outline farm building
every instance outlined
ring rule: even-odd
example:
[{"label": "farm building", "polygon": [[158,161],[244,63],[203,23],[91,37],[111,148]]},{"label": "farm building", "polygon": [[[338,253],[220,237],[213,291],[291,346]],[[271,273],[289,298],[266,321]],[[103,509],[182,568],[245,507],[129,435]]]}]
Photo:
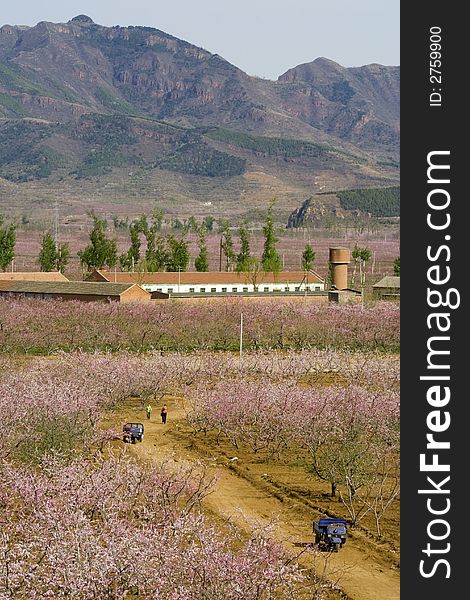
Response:
[{"label": "farm building", "polygon": [[145,302],[151,300],[151,294],[134,283],[103,283],[72,281],[59,282],[9,281],[0,281],[0,297],[11,297],[50,299],[73,300],[88,302]]},{"label": "farm building", "polygon": [[0,272],[0,281],[38,281],[55,282],[60,281],[65,282],[69,280],[61,273],[57,271],[49,272],[37,272]]},{"label": "farm building", "polygon": [[373,295],[375,299],[390,300],[400,300],[400,276],[384,276],[380,281],[373,285]]},{"label": "farm building", "polygon": [[99,282],[134,283],[139,285],[150,292],[159,292],[171,295],[206,295],[215,294],[278,293],[282,294],[300,292],[324,292],[325,281],[316,273],[312,271],[286,271],[275,273],[258,272],[258,274],[231,272],[160,272],[150,273],[95,271],[88,274],[87,280]]}]

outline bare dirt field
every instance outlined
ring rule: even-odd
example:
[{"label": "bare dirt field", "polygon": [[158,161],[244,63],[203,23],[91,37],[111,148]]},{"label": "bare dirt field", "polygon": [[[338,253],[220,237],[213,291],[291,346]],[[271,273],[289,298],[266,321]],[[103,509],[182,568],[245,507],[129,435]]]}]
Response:
[{"label": "bare dirt field", "polygon": [[252,455],[237,451],[227,445],[218,446],[210,436],[194,435],[185,420],[184,404],[180,398],[165,397],[164,401],[168,407],[168,422],[163,426],[160,417],[160,406],[154,405],[151,420],[147,419],[140,399],[130,399],[106,417],[106,424],[120,429],[125,421],[143,421],[145,426],[144,441],[129,447],[141,457],[171,456],[177,460],[202,461],[207,465],[209,474],[219,477],[213,491],[204,501],[205,509],[221,520],[230,519],[249,535],[254,523],[263,524],[274,523],[273,535],[283,543],[288,550],[297,554],[299,563],[306,568],[315,567],[318,573],[339,586],[341,597],[353,600],[399,600],[399,535],[397,510],[392,510],[384,524],[384,541],[379,542],[367,529],[367,525],[350,530],[347,543],[338,553],[322,553],[320,565],[314,554],[305,552],[305,547],[313,543],[312,520],[321,516],[346,516],[338,500],[327,497],[327,489],[311,478],[298,465],[302,457],[292,457],[292,461],[261,463]]}]

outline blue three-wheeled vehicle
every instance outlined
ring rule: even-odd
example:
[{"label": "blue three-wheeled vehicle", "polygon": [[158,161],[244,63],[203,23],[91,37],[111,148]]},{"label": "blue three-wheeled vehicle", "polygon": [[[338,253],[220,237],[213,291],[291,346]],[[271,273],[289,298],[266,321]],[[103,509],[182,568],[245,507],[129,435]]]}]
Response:
[{"label": "blue three-wheeled vehicle", "polygon": [[319,520],[313,522],[313,531],[315,535],[315,542],[319,548],[323,548],[329,551],[333,551],[337,552],[346,542],[347,530],[346,531],[347,520],[343,518],[320,518]]},{"label": "blue three-wheeled vehicle", "polygon": [[144,427],[142,423],[132,423],[128,422],[123,427],[123,441],[129,443],[135,444],[137,441],[142,442],[144,435]]}]

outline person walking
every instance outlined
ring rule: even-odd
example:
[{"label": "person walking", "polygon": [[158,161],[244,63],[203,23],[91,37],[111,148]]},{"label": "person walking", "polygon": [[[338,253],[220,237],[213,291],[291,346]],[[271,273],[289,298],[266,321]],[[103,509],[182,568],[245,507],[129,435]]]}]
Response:
[{"label": "person walking", "polygon": [[147,419],[150,419],[152,410],[152,408],[150,404],[148,404],[146,408]]},{"label": "person walking", "polygon": [[167,416],[167,407],[168,406],[164,405],[161,410],[161,415],[162,423],[165,424],[166,424]]}]

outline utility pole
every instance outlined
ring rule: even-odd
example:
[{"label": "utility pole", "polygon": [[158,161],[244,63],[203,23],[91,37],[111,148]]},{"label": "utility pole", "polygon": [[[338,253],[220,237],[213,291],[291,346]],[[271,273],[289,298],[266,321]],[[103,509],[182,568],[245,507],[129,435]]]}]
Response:
[{"label": "utility pole", "polygon": [[361,307],[363,311],[364,309],[364,300],[365,282],[366,276],[365,267],[365,263],[366,262],[361,259],[360,264],[360,271],[361,291]]},{"label": "utility pole", "polygon": [[241,313],[240,316],[240,335],[239,354],[239,364],[241,370],[242,362],[243,342],[243,313]]},{"label": "utility pole", "polygon": [[219,270],[221,273],[222,269],[222,243],[223,238],[221,237],[220,236],[219,251]]},{"label": "utility pole", "polygon": [[58,202],[56,198],[54,205],[54,238],[56,246],[57,247],[58,246],[59,238],[59,211]]}]

